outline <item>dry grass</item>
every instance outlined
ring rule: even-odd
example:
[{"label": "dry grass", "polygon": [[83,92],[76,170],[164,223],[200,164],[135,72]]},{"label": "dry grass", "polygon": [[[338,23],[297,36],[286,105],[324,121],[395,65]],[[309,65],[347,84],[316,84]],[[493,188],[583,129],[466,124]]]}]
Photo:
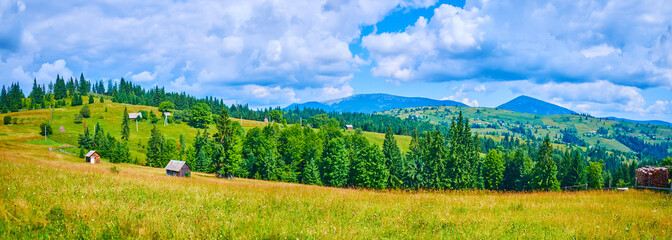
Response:
[{"label": "dry grass", "polygon": [[[0,128],[0,133],[8,133],[0,138],[0,239],[70,238],[183,238],[202,239],[225,238],[248,239],[353,239],[386,238],[431,239],[499,239],[503,238],[562,239],[575,238],[638,239],[645,238],[668,239],[672,238],[672,208],[669,194],[645,191],[611,192],[604,191],[549,193],[504,193],[481,191],[451,192],[423,192],[379,191],[317,187],[294,184],[243,179],[231,180],[216,179],[210,175],[197,173],[191,178],[177,178],[164,176],[164,170],[133,165],[104,163],[92,165],[64,154],[48,151],[47,146],[24,143],[39,138],[35,133],[16,131],[10,126]],[[108,170],[114,165],[121,171],[116,174]]]}]

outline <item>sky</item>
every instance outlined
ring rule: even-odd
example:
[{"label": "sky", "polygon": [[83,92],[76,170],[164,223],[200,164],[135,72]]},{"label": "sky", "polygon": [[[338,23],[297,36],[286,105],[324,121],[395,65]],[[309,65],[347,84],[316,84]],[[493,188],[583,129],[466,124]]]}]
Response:
[{"label": "sky", "polygon": [[252,107],[285,106],[297,102],[320,101],[366,93],[380,93],[454,100],[473,106],[495,107],[520,95],[526,95],[598,117],[614,116],[640,120],[658,119],[672,122],[672,4],[667,0],[606,0],[602,1],[530,0],[474,0],[459,1],[415,0],[184,0],[103,0],[64,0],[60,1],[0,0],[0,84],[19,82],[27,96],[34,78],[40,83],[54,81],[57,74],[67,77],[84,73],[86,78],[93,81],[125,78],[144,87],[163,86],[169,91],[185,92],[199,97],[212,96],[223,99],[228,103],[247,103]]}]

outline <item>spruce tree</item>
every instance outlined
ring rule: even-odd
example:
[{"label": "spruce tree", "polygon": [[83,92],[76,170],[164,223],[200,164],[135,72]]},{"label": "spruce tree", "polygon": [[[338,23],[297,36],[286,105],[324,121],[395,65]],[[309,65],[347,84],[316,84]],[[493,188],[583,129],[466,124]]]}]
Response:
[{"label": "spruce tree", "polygon": [[401,152],[394,137],[391,127],[388,127],[383,144],[383,153],[385,157],[387,167],[390,171],[390,177],[388,183],[389,187],[397,189],[402,187],[403,183],[402,179],[404,178],[403,167],[403,161]]},{"label": "spruce tree", "polygon": [[491,190],[496,190],[500,189],[500,184],[502,184],[503,173],[505,169],[504,162],[502,157],[497,150],[493,149],[488,152],[485,158],[483,169],[483,173],[485,188]]},{"label": "spruce tree", "polygon": [[147,151],[146,156],[147,162],[150,166],[155,167],[163,167],[162,162],[164,157],[163,153],[165,142],[164,137],[156,126],[153,126],[150,137],[147,144],[146,149]]},{"label": "spruce tree", "polygon": [[308,163],[305,168],[305,170],[303,173],[303,181],[302,183],[311,185],[315,185],[322,186],[322,182],[321,182],[319,169],[317,164],[315,160],[311,159]]},{"label": "spruce tree", "polygon": [[347,184],[350,170],[349,161],[346,150],[344,142],[342,138],[338,138],[330,141],[327,145],[324,151],[323,155],[325,156],[322,173],[323,173],[323,182],[325,185],[337,187],[342,187]]},{"label": "spruce tree", "polygon": [[122,129],[121,135],[121,139],[124,141],[128,141],[130,137],[129,118],[127,108],[124,108],[121,127]]},{"label": "spruce tree", "polygon": [[551,156],[553,151],[550,143],[550,139],[547,135],[545,139],[541,145],[538,152],[537,157],[537,161],[534,167],[532,175],[532,185],[535,190],[552,190],[556,191],[560,190],[560,183],[557,179],[557,168],[555,162]]}]

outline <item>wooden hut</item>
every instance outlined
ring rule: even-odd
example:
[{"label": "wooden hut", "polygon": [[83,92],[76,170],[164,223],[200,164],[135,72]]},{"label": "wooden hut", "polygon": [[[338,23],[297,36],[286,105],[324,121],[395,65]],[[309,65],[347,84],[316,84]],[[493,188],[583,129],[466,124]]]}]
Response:
[{"label": "wooden hut", "polygon": [[185,161],[171,160],[170,161],[165,167],[166,171],[166,175],[170,176],[185,177],[191,170],[187,163]]},{"label": "wooden hut", "polygon": [[354,129],[353,125],[346,125],[346,130],[353,130]]},{"label": "wooden hut", "polygon": [[89,162],[93,164],[98,163],[100,163],[100,158],[101,158],[99,154],[95,151],[90,151],[85,155],[86,161],[87,162]]},{"label": "wooden hut", "polygon": [[64,127],[65,126],[60,126],[59,131],[60,132],[65,132],[66,131]]}]

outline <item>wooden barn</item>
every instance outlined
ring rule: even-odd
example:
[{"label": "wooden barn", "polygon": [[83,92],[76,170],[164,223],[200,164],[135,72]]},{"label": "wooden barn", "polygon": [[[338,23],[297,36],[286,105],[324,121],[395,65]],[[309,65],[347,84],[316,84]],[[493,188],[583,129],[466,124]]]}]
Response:
[{"label": "wooden barn", "polygon": [[100,158],[101,158],[99,154],[95,151],[89,151],[85,156],[86,162],[89,162],[93,164],[98,163],[100,163]]},{"label": "wooden barn", "polygon": [[353,130],[354,129],[353,125],[346,125],[346,130]]},{"label": "wooden barn", "polygon": [[171,160],[170,161],[165,167],[166,171],[166,175],[170,176],[185,177],[186,177],[187,173],[191,171],[190,167],[188,165],[185,161]]}]

